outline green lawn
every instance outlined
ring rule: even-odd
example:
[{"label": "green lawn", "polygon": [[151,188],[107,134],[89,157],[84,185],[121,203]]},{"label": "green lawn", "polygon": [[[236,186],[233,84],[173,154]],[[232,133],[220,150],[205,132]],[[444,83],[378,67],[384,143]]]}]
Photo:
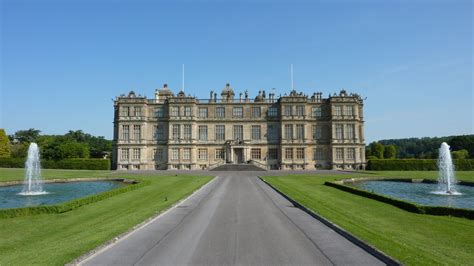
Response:
[{"label": "green lawn", "polygon": [[[212,177],[171,174],[167,176],[129,175],[122,173],[107,171],[44,170],[42,175],[46,178],[115,177],[126,177],[151,181],[150,185],[96,202],[62,214],[45,214],[23,217],[0,219],[0,265],[27,265],[31,264],[62,265],[122,233],[139,223],[169,207],[180,199],[188,195],[209,181]],[[22,169],[0,169],[0,181],[23,179],[23,173]]]},{"label": "green lawn", "polygon": [[[46,179],[56,179],[77,178],[100,177],[113,177],[123,174],[119,172],[100,170],[67,170],[45,169],[41,169],[42,177]],[[25,172],[25,169],[13,168],[0,168],[0,181],[23,180]]]},{"label": "green lawn", "polygon": [[[348,175],[295,175],[264,177],[267,181],[295,200],[393,257],[408,265],[426,265],[437,264],[460,265],[471,265],[474,261],[474,221],[462,218],[416,214],[405,211],[391,205],[342,191],[335,188],[323,185],[325,181],[360,176],[360,177],[375,176],[422,178],[436,178],[437,172],[411,172],[379,171]],[[474,181],[474,172],[457,172],[458,179],[469,181]]]}]

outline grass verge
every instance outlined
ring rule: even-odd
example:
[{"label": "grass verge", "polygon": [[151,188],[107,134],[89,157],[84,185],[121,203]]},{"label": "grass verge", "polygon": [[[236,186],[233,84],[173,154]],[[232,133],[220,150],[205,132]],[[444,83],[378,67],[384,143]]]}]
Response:
[{"label": "grass verge", "polygon": [[[184,175],[171,175],[163,176],[135,175],[131,176],[124,173],[101,171],[48,170],[42,172],[45,178],[115,177],[124,177],[149,182],[150,184],[135,190],[124,193],[60,214],[42,214],[31,216],[0,219],[0,265],[29,265],[33,264],[50,265],[63,265],[68,262],[122,233],[152,216],[168,208],[173,204],[185,197],[209,181],[213,177]],[[22,179],[23,169],[0,169],[0,181],[15,180]]]},{"label": "grass verge", "polygon": [[[474,221],[463,218],[436,216],[412,213],[403,210],[391,205],[349,193],[324,185],[324,182],[353,177],[372,176],[423,178],[436,178],[436,172],[400,171],[370,172],[340,175],[293,175],[264,177],[265,180],[296,201],[326,218],[363,240],[405,264],[425,265],[429,264],[470,265],[474,259],[474,242],[472,236],[474,232]],[[457,172],[459,179],[470,181],[474,180],[474,172]]]}]

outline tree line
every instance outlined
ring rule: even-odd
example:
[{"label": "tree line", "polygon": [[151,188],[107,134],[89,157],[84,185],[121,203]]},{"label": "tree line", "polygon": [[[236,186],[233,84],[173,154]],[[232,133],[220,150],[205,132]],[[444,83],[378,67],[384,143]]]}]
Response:
[{"label": "tree line", "polygon": [[414,138],[381,140],[377,142],[370,143],[366,148],[366,157],[369,159],[392,159],[396,158],[405,159],[411,158],[416,159],[434,159],[438,158],[439,149],[442,142],[447,142],[451,149],[453,158],[460,159],[474,158],[474,135],[461,135],[457,136],[437,137]]},{"label": "tree line", "polygon": [[25,158],[27,155],[27,151],[30,143],[35,142],[39,145],[41,153],[41,158],[48,160],[57,160],[81,158],[102,158],[109,157],[112,151],[112,141],[106,139],[102,136],[93,136],[80,130],[71,130],[67,133],[63,135],[42,135],[40,130],[29,128],[31,129],[17,131],[13,134],[7,136],[4,129],[0,129],[0,158]]}]

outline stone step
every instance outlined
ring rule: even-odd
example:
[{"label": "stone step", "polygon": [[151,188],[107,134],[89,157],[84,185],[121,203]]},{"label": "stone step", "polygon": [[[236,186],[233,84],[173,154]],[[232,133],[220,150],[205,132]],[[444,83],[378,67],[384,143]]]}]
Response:
[{"label": "stone step", "polygon": [[209,171],[266,171],[266,170],[255,165],[251,164],[226,164],[219,166]]}]

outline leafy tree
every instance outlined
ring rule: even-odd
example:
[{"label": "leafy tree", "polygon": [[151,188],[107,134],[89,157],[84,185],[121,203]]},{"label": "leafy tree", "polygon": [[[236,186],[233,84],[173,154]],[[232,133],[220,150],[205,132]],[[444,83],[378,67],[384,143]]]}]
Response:
[{"label": "leafy tree", "polygon": [[433,137],[398,139],[380,140],[379,142],[384,145],[395,145],[397,150],[397,158],[431,158],[433,159],[438,157],[439,149],[442,142],[447,142],[451,147],[451,151],[456,151],[464,149],[468,151],[470,158],[474,158],[474,135],[464,135],[460,136]]},{"label": "leafy tree", "polygon": [[384,147],[381,143],[377,142],[374,142],[369,145],[370,147],[370,152],[371,156],[374,156],[379,159],[383,159],[384,157]]},{"label": "leafy tree", "polygon": [[89,158],[89,149],[88,145],[81,143],[73,141],[71,141],[60,144],[57,149],[58,150],[60,159],[77,158]]},{"label": "leafy tree", "polygon": [[469,153],[468,150],[464,149],[456,151],[454,151],[452,153],[452,157],[455,159],[467,159],[469,157]]},{"label": "leafy tree", "polygon": [[75,130],[77,131],[70,130],[69,132],[64,135],[67,138],[69,138],[75,141],[80,143],[84,143],[88,141],[92,136],[89,134],[85,133],[81,130]]},{"label": "leafy tree", "polygon": [[33,128],[31,128],[27,130],[20,130],[16,132],[15,133],[11,138],[14,139],[18,140],[20,142],[26,142],[30,143],[33,142],[37,142],[38,139],[41,131]]},{"label": "leafy tree", "polygon": [[7,136],[4,129],[0,129],[0,158],[10,158],[11,156],[11,151],[8,137]]},{"label": "leafy tree", "polygon": [[26,158],[29,144],[25,142],[26,143],[16,143],[11,145],[11,157],[16,158]]},{"label": "leafy tree", "polygon": [[387,159],[395,159],[396,157],[396,149],[395,145],[388,145],[384,147],[384,158]]}]

